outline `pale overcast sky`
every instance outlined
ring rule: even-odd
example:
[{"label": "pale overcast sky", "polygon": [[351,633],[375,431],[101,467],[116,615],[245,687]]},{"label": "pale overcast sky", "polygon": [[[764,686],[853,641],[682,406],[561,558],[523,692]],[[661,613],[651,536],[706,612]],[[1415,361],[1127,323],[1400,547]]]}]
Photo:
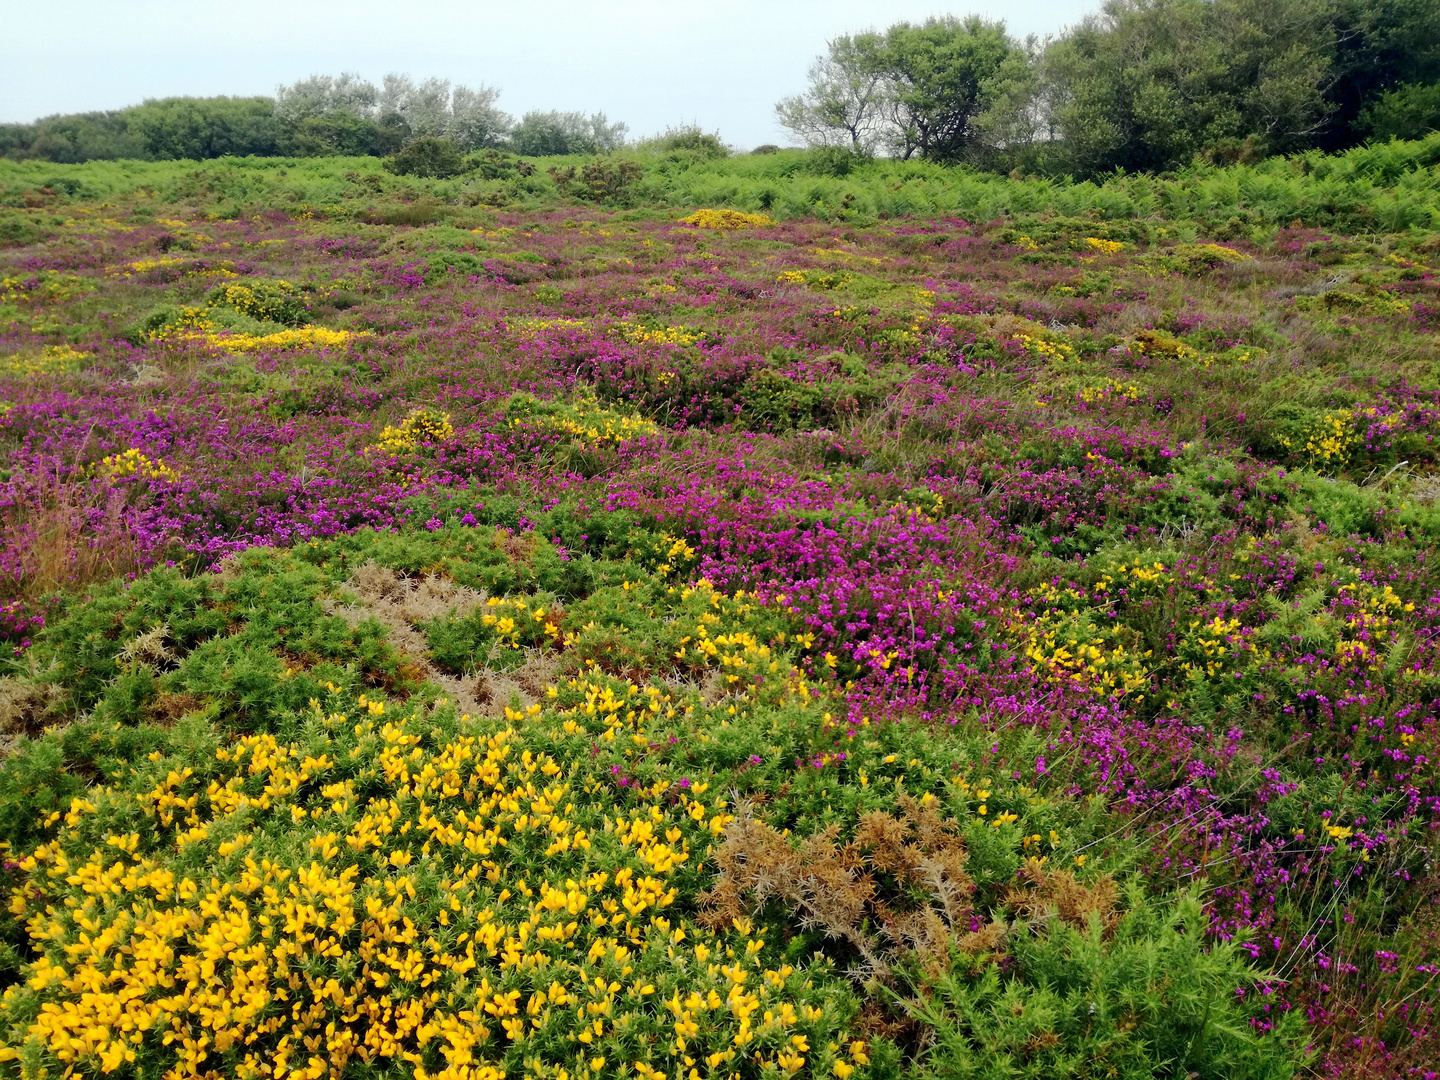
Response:
[{"label": "pale overcast sky", "polygon": [[377,82],[388,71],[501,88],[500,106],[517,116],[530,109],[602,110],[640,136],[692,120],[741,148],[785,139],[772,117],[775,100],[804,88],[806,68],[829,37],[947,12],[1003,18],[1015,35],[1054,33],[1099,6],[1098,0],[1044,0],[1023,6],[998,0],[968,0],[950,8],[929,0],[524,0],[499,4],[488,0],[249,0],[223,4],[192,0],[0,0],[0,121],[27,121],[54,113],[123,107],[149,96],[270,94],[276,85],[312,75],[355,71]]}]

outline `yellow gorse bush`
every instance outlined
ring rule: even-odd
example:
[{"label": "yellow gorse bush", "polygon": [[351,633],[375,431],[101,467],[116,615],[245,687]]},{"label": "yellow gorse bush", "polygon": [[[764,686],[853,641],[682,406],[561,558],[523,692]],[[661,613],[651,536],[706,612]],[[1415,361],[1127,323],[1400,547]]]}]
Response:
[{"label": "yellow gorse bush", "polygon": [[852,262],[860,262],[879,267],[885,265],[885,260],[858,252],[854,252],[841,248],[826,248],[817,246],[813,250],[814,254],[836,258]]},{"label": "yellow gorse bush", "polygon": [[300,293],[293,284],[287,281],[265,282],[263,289],[243,284],[226,285],[211,299],[211,306],[227,306],[243,315],[262,320],[273,319],[276,307],[286,299],[299,299]]},{"label": "yellow gorse bush", "polygon": [[1114,379],[1108,379],[1100,384],[1088,387],[1080,391],[1079,396],[1080,400],[1086,403],[1097,403],[1122,400],[1133,401],[1138,399],[1141,390],[1137,385]]},{"label": "yellow gorse bush", "polygon": [[684,346],[692,345],[701,339],[704,334],[676,326],[650,327],[627,321],[623,321],[617,324],[622,337],[633,344],[666,344]]},{"label": "yellow gorse bush", "polygon": [[174,480],[179,478],[180,472],[161,460],[150,458],[137,448],[132,447],[120,453],[103,458],[97,467],[97,472],[111,481],[133,478],[160,480]]},{"label": "yellow gorse bush", "polygon": [[1181,244],[1176,246],[1175,252],[1191,259],[1202,259],[1217,260],[1223,262],[1236,262],[1250,259],[1250,256],[1235,249],[1214,243],[1204,243],[1202,244]]},{"label": "yellow gorse bush", "polygon": [[1073,348],[1065,342],[1028,334],[1018,334],[1012,339],[1032,355],[1051,361],[1065,361],[1073,355]]},{"label": "yellow gorse bush", "polygon": [[87,353],[61,344],[44,347],[38,354],[18,353],[0,358],[0,376],[30,376],[56,374],[70,370],[80,361],[86,358]]},{"label": "yellow gorse bush", "polygon": [[1301,459],[1312,468],[1341,468],[1346,464],[1360,439],[1352,426],[1353,412],[1347,409],[1335,409],[1317,418],[1301,436],[1280,435],[1278,442]]},{"label": "yellow gorse bush", "polygon": [[751,214],[729,209],[707,209],[698,210],[685,218],[680,219],[681,223],[704,229],[731,230],[767,227],[775,224],[773,219],[763,214]]},{"label": "yellow gorse bush", "polygon": [[108,272],[125,277],[171,269],[183,274],[208,278],[233,279],[239,276],[232,262],[227,261],[217,265],[202,269],[189,259],[165,256],[153,259],[137,260],[123,264]]},{"label": "yellow gorse bush", "polygon": [[206,333],[204,339],[207,344],[234,352],[243,352],[314,347],[343,347],[358,338],[365,336],[364,332],[338,330],[320,326],[309,326],[263,335],[224,333]]},{"label": "yellow gorse bush", "polygon": [[146,335],[149,341],[158,341],[170,338],[189,338],[198,335],[202,336],[212,335],[216,328],[203,307],[181,306],[177,316],[171,321]]},{"label": "yellow gorse bush", "polygon": [[779,284],[799,284],[827,291],[845,288],[855,280],[853,276],[845,272],[811,271],[802,271],[793,270],[780,272],[775,279]]},{"label": "yellow gorse bush", "polygon": [[[592,396],[583,396],[572,402],[540,402],[532,398],[517,395],[507,410],[510,429],[550,431],[590,445],[619,444],[631,439],[658,434],[658,425],[638,415],[606,407]],[[668,382],[674,373],[661,372],[662,382]]]},{"label": "yellow gorse bush", "polygon": [[[1140,649],[1130,633],[1094,619],[1084,590],[1047,583],[1028,590],[1035,613],[1028,616],[1017,611],[1006,627],[1031,662],[1058,684],[1067,684],[1104,698],[1116,699],[1132,695],[1142,701],[1150,685],[1152,652]],[[1148,565],[1120,566],[1111,573],[1103,573],[1093,587],[1097,601],[1103,602],[1114,586],[1135,592],[1166,584],[1171,579],[1159,562]]]},{"label": "yellow gorse bush", "polygon": [[137,260],[124,264],[113,271],[127,277],[137,273],[147,273],[172,267],[183,266],[186,260],[168,256],[153,259]]},{"label": "yellow gorse bush", "polygon": [[[286,743],[269,734],[243,737],[205,762],[170,768],[128,786],[96,787],[49,820],[58,832],[19,864],[27,879],[8,899],[39,958],[0,999],[1,1055],[24,1077],[115,1072],[174,1077],[338,1078],[359,1064],[419,1080],[498,1080],[509,1077],[797,1075],[846,1077],[869,1061],[865,1044],[844,1034],[838,1003],[809,969],[761,960],[769,943],[745,918],[716,932],[678,910],[677,897],[733,817],[704,784],[613,782],[588,750],[598,741],[642,747],[683,705],[666,692],[595,675],[551,688],[552,709],[506,710],[504,721],[460,721],[444,734],[427,718],[366,697],[311,701],[303,739]],[[147,824],[116,830],[106,823],[122,819]]]},{"label": "yellow gorse bush", "polygon": [[423,445],[447,442],[454,438],[454,430],[448,414],[434,408],[422,408],[412,412],[397,426],[386,425],[381,433],[379,442],[368,449],[366,453],[401,454],[412,452]]},{"label": "yellow gorse bush", "polygon": [[581,320],[565,318],[544,319],[540,318],[520,318],[509,321],[508,325],[511,330],[517,332],[541,332],[554,329],[565,330],[584,330],[587,324]]}]

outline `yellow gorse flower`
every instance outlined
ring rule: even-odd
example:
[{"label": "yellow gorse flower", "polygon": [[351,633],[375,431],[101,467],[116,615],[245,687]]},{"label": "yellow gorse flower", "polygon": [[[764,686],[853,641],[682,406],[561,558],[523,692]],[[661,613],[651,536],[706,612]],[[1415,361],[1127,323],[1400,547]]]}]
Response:
[{"label": "yellow gorse flower", "polygon": [[1028,334],[1017,334],[1013,340],[1023,346],[1026,351],[1041,358],[1053,361],[1063,361],[1069,359],[1073,353],[1073,348],[1065,342]]},{"label": "yellow gorse flower", "polygon": [[[553,432],[582,443],[593,445],[616,445],[632,439],[654,435],[660,431],[658,425],[635,414],[605,407],[592,396],[583,396],[573,402],[558,402],[538,404],[534,409],[518,406],[508,424],[512,430],[536,430]],[[674,378],[674,372],[661,372],[657,379],[663,386]]]},{"label": "yellow gorse flower", "polygon": [[197,332],[201,335],[211,334],[216,328],[206,313],[207,309],[198,307],[182,306],[179,310],[179,315],[175,320],[149,334],[148,338],[151,342],[173,337],[193,337]]},{"label": "yellow gorse flower", "polygon": [[1280,444],[1300,457],[1311,467],[1329,466],[1338,468],[1346,465],[1360,438],[1351,425],[1354,413],[1347,409],[1336,409],[1323,414],[1300,437],[1280,436]]},{"label": "yellow gorse flower", "polygon": [[57,374],[70,370],[80,361],[87,357],[87,353],[62,345],[54,345],[43,348],[38,354],[19,353],[0,358],[0,376],[23,377]]},{"label": "yellow gorse flower", "polygon": [[1124,243],[1117,241],[1113,241],[1095,237],[1085,237],[1084,241],[1089,247],[1103,254],[1113,254],[1123,249]]},{"label": "yellow gorse flower", "polygon": [[385,426],[381,433],[379,442],[366,450],[366,453],[401,454],[413,452],[423,445],[443,443],[454,438],[454,430],[448,414],[434,408],[422,408],[414,411],[397,426]]},{"label": "yellow gorse flower", "polygon": [[704,229],[731,230],[767,227],[775,224],[774,220],[763,214],[751,214],[729,209],[701,209],[684,218],[680,219],[681,223]]},{"label": "yellow gorse flower", "polygon": [[[733,819],[702,784],[678,790],[668,779],[617,786],[588,763],[596,740],[645,745],[652,725],[685,706],[660,689],[596,676],[552,688],[553,712],[507,710],[504,722],[462,720],[444,735],[421,714],[400,715],[369,697],[312,704],[301,743],[255,734],[216,750],[206,767],[176,766],[136,784],[95,788],[52,819],[59,832],[19,863],[26,880],[11,892],[10,905],[38,958],[0,999],[0,1024],[10,1025],[0,1059],[19,1060],[23,1076],[138,1069],[188,1076],[339,1078],[357,1064],[422,1080],[500,1080],[512,1047],[554,1076],[586,1076],[618,1058],[639,1076],[673,1076],[701,1060],[717,1071],[744,1059],[794,1074],[825,1046],[826,1070],[866,1064],[865,1045],[840,1033],[825,987],[789,963],[766,964],[767,940],[744,919],[721,931],[697,924],[677,910],[679,882]],[[149,822],[143,830],[94,832],[118,817]],[[764,650],[718,634],[721,652]],[[257,824],[286,822],[283,837]]]},{"label": "yellow gorse flower", "polygon": [[207,344],[233,352],[246,352],[313,347],[341,347],[358,338],[366,336],[363,332],[337,330],[319,326],[308,326],[262,335],[223,333],[206,333],[204,339]]},{"label": "yellow gorse flower", "polygon": [[1099,385],[1086,388],[1080,392],[1079,397],[1084,403],[1096,403],[1108,401],[1123,400],[1132,401],[1138,399],[1141,390],[1136,384],[1125,383],[1115,379],[1108,379]]},{"label": "yellow gorse flower", "polygon": [[97,472],[112,481],[134,477],[142,479],[167,480],[179,479],[180,473],[162,460],[150,458],[137,448],[132,447],[118,454],[108,456],[102,459],[97,468]]},{"label": "yellow gorse flower", "polygon": [[618,325],[621,335],[625,340],[635,344],[667,344],[685,346],[691,345],[700,340],[703,335],[679,326],[650,327],[622,320]]}]

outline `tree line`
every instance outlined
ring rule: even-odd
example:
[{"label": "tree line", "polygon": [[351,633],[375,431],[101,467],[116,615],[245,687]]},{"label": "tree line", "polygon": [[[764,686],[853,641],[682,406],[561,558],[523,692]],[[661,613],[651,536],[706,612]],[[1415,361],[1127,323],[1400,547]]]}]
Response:
[{"label": "tree line", "polygon": [[316,76],[279,88],[274,96],[153,99],[127,109],[54,116],[28,124],[0,124],[0,156],[70,163],[96,159],[208,159],[225,156],[262,156],[391,155],[418,139],[444,139],[463,153],[495,148],[532,156],[610,152],[624,143],[628,126],[608,121],[604,113],[531,111],[516,120],[496,106],[500,91],[487,86],[473,89],[436,78],[417,81],[403,75],[387,75],[379,85],[351,74]]},{"label": "tree line", "polygon": [[[1053,39],[1014,39],[1001,21],[949,16],[835,37],[810,69],[807,89],[776,104],[777,121],[803,144],[856,154],[920,158],[999,171],[1094,177],[1114,171],[1162,172],[1202,157],[1222,164],[1314,149],[1332,153],[1373,139],[1418,138],[1440,127],[1440,0],[1106,0],[1102,9]],[[31,124],[0,124],[0,156],[71,163],[95,159],[205,159],[226,156],[399,155],[409,147],[420,168],[453,170],[464,155],[494,149],[529,156],[607,153],[626,145],[627,127],[599,113],[527,111],[518,121],[498,107],[499,90],[389,74],[380,84],[344,74],[306,78],[265,97],[166,98],[119,110],[48,117]],[[718,136],[704,135],[707,152],[725,152]]]},{"label": "tree line", "polygon": [[1054,40],[1014,39],[1001,23],[974,16],[934,18],[835,38],[810,69],[808,89],[776,104],[777,120],[807,145],[970,164],[989,169],[1095,176],[1114,171],[1165,171],[1201,156],[1226,163],[1312,149],[1334,152],[1374,138],[1418,138],[1440,126],[1440,0],[1107,0],[1102,9]]}]

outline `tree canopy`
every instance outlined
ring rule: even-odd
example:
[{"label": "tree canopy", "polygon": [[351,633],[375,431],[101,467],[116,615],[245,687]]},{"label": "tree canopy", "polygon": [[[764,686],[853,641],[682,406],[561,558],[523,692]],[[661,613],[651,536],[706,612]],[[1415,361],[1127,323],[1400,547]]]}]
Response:
[{"label": "tree canopy", "polygon": [[1420,137],[1440,122],[1440,0],[1106,0],[1102,8],[1044,46],[1008,37],[1003,23],[948,17],[835,37],[809,70],[809,88],[776,104],[777,120],[807,146],[847,146],[854,151],[1090,176],[1115,170],[1164,171],[1201,156],[1222,161],[1312,149],[1337,150],[1374,137]]},{"label": "tree canopy", "polygon": [[934,160],[964,161],[977,146],[989,110],[1031,80],[1025,49],[1006,34],[1004,24],[973,16],[932,18],[921,24],[898,23],[883,33],[871,32],[837,38],[811,68],[811,87],[806,93],[782,100],[776,107],[779,121],[811,145],[844,145],[861,152],[885,151],[907,159],[917,153]]},{"label": "tree canopy", "polygon": [[531,155],[611,152],[625,144],[626,124],[608,121],[604,113],[527,112],[519,124],[497,106],[500,90],[485,85],[473,88],[436,78],[417,81],[406,75],[388,74],[379,85],[350,72],[336,76],[317,75],[278,87],[274,97],[185,97],[154,100],[123,110],[50,117],[31,124],[0,124],[0,156],[70,162],[109,158],[204,159],[226,156],[390,155],[420,139],[443,140],[461,153],[510,148]]}]

